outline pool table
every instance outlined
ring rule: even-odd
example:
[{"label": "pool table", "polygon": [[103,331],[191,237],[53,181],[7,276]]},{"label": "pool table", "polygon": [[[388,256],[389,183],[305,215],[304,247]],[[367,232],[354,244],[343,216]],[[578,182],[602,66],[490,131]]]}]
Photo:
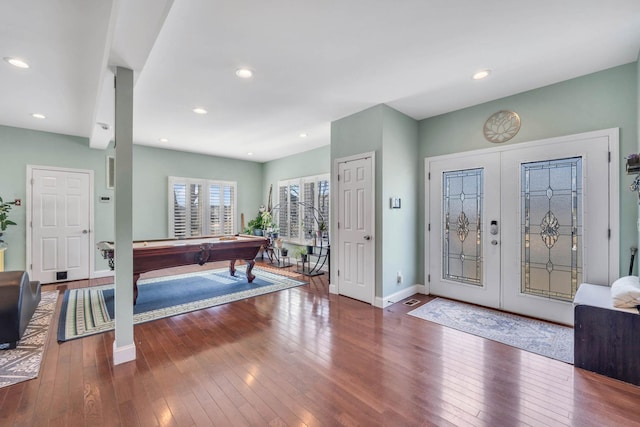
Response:
[{"label": "pool table", "polygon": [[[167,268],[185,265],[196,264],[202,265],[208,262],[230,260],[230,275],[235,275],[235,266],[236,260],[243,260],[247,263],[246,274],[249,284],[256,278],[251,272],[255,263],[254,259],[262,246],[266,246],[268,241],[264,237],[244,235],[235,236],[213,236],[179,239],[171,239],[140,241],[133,242],[133,272],[134,304],[136,303],[138,292],[137,281],[142,273]],[[113,270],[115,266],[114,251],[114,242],[102,241],[97,244],[97,248],[109,263],[109,267]]]}]

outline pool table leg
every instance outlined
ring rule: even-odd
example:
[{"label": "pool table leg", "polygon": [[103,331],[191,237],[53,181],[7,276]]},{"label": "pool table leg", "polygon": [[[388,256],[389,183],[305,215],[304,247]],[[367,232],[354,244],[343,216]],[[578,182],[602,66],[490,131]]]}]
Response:
[{"label": "pool table leg", "polygon": [[140,274],[134,274],[133,277],[133,304],[136,305],[137,298],[138,296],[138,289],[137,282],[140,276]]},{"label": "pool table leg", "polygon": [[[255,262],[252,258],[251,260],[244,260],[247,264],[246,272],[246,276],[247,278],[249,283],[252,283],[256,276],[251,273],[253,268],[255,264]],[[236,260],[231,260],[230,263],[230,268],[229,266],[230,274],[231,276],[235,276],[235,270],[236,272],[235,266]]]}]

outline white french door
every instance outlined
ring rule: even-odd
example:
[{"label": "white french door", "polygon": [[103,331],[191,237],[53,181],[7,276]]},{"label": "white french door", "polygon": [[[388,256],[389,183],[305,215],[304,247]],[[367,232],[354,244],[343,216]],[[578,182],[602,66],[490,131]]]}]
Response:
[{"label": "white french door", "polygon": [[428,165],[431,178],[428,182],[430,199],[429,220],[429,250],[430,292],[434,294],[496,308],[500,308],[500,248],[498,244],[490,244],[499,241],[499,236],[490,235],[490,221],[500,221],[500,157],[495,154],[463,156],[453,159],[432,159]]},{"label": "white french door", "polygon": [[573,324],[573,297],[580,283],[587,282],[607,285],[618,275],[618,239],[610,239],[611,195],[617,195],[617,181],[610,169],[609,152],[613,149],[617,154],[617,138],[598,132],[475,152],[427,159],[426,165],[431,177],[427,182],[429,223],[427,268],[430,279],[430,293],[438,295],[566,324]]}]

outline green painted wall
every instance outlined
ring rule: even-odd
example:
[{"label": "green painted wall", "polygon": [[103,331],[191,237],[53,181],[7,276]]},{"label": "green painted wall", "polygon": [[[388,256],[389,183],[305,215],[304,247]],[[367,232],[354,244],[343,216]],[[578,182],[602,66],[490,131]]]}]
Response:
[{"label": "green painted wall", "polygon": [[[334,160],[358,154],[372,152],[376,152],[375,167],[375,195],[376,203],[375,214],[376,220],[374,236],[381,235],[381,224],[380,199],[378,195],[380,191],[382,180],[381,155],[383,135],[383,105],[378,105],[338,120],[331,123],[331,188],[335,189],[339,186],[336,178],[337,172],[334,167]],[[376,296],[381,295],[382,267],[381,259],[382,239],[375,238],[375,247],[377,260],[375,276],[376,286],[375,292]],[[332,198],[331,215],[335,219],[338,214],[335,208],[335,199]],[[337,283],[337,268],[331,272],[331,283]],[[333,251],[331,255],[331,265],[339,265]],[[335,236],[335,232],[332,227],[331,234]]]},{"label": "green painted wall", "polygon": [[[419,238],[418,231],[418,184],[417,179],[419,164],[417,154],[418,126],[417,121],[385,105],[383,109],[383,145],[381,162],[382,170],[382,183],[380,191],[381,228],[382,234],[381,244],[382,255],[379,259],[382,271],[381,276],[382,296],[391,295],[406,287],[414,285],[420,281],[415,260],[417,251]],[[399,197],[401,201],[401,209],[390,209],[390,197]],[[402,283],[397,283],[398,271],[403,275]]]},{"label": "green painted wall", "polygon": [[[377,297],[383,298],[416,283],[416,262],[418,210],[416,204],[418,200],[416,178],[418,172],[417,145],[418,126],[416,121],[385,105],[378,105],[332,123],[331,148],[332,169],[334,160],[358,154],[372,152],[376,152],[375,177],[375,244],[376,252],[375,293]],[[393,196],[401,197],[403,207],[399,210],[390,210],[388,198]],[[396,276],[398,272],[402,273],[404,281],[400,284],[396,284]],[[332,172],[332,186],[337,189],[336,174]],[[332,282],[337,282],[334,271],[332,275]],[[336,265],[337,260],[332,258],[332,264]]]},{"label": "green painted wall", "polygon": [[[490,147],[494,145],[485,140],[482,133],[483,124],[490,115],[499,110],[512,110],[520,115],[522,124],[519,132],[509,144],[517,143],[614,127],[620,127],[620,163],[624,166],[624,156],[638,150],[638,63],[632,63],[618,67],[450,113],[420,121],[418,155],[421,160],[427,157]],[[636,197],[628,189],[631,180],[621,167],[620,173],[620,274],[627,274],[630,254],[629,248],[637,244],[636,218],[637,214]],[[424,219],[424,162],[420,162],[419,174],[419,218]],[[424,243],[421,239],[418,263],[424,272]],[[424,236],[424,221],[420,222],[419,234]]]},{"label": "green painted wall", "polygon": [[[32,165],[94,170],[94,181],[96,200],[94,204],[95,227],[94,234],[96,241],[113,238],[113,204],[98,203],[97,199],[101,195],[113,196],[113,192],[106,189],[106,176],[105,172],[107,151],[88,148],[88,139],[76,137],[3,126],[0,126],[1,165],[0,170],[0,194],[5,200],[22,199],[22,207],[13,207],[10,217],[18,225],[9,227],[5,233],[4,240],[10,246],[5,255],[5,270],[24,270],[26,262],[26,166]],[[98,261],[98,253],[94,254]]]},{"label": "green painted wall", "polygon": [[237,231],[240,232],[240,214],[244,213],[250,217],[256,212],[263,198],[262,191],[262,164],[258,163],[155,148],[134,145],[134,201],[133,206],[134,240],[165,238],[168,234],[167,206],[168,202],[168,176],[209,179],[216,179],[237,182]]},{"label": "green painted wall", "polygon": [[274,206],[277,202],[277,187],[278,181],[294,178],[324,174],[330,172],[330,144],[322,147],[265,163],[263,165],[263,179],[262,202],[266,207],[270,185],[273,185],[273,194],[272,199]]},{"label": "green painted wall", "polygon": [[[26,257],[25,211],[26,207],[26,164],[93,170],[95,199],[94,208],[95,217],[94,232],[95,241],[114,239],[114,216],[113,203],[98,203],[99,196],[113,196],[113,191],[106,188],[106,155],[113,155],[113,149],[95,150],[88,147],[88,139],[64,135],[0,126],[0,146],[2,150],[2,166],[0,170],[0,195],[6,200],[23,199],[23,206],[12,210],[11,217],[19,225],[8,228],[4,239],[11,247],[6,253],[6,269],[24,269]],[[135,145],[133,152],[134,175],[133,230],[134,239],[166,238],[168,232],[167,215],[168,179],[169,175],[196,178],[235,180],[238,186],[238,225],[241,212],[253,212],[263,199],[262,163],[257,163],[153,148]],[[107,270],[107,266],[96,251],[95,256],[97,270]]]}]

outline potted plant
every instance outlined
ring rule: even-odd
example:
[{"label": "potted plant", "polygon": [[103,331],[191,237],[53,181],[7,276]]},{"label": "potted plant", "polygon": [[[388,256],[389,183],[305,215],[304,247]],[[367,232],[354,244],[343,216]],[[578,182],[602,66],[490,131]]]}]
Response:
[{"label": "potted plant", "polygon": [[304,264],[307,260],[307,254],[308,256],[307,249],[304,247],[299,247],[296,251],[297,258],[298,256]]},{"label": "potted plant", "polygon": [[245,230],[245,234],[252,234],[258,236],[263,236],[266,230],[271,227],[271,213],[261,208],[255,218],[249,221]]},{"label": "potted plant", "polygon": [[324,220],[321,220],[318,224],[318,228],[317,232],[318,238],[322,238],[325,234],[327,230],[327,226]]},{"label": "potted plant", "polygon": [[[2,237],[3,233],[9,225],[16,225],[16,223],[8,219],[8,214],[15,202],[4,202],[0,196],[0,238]],[[0,242],[2,242],[1,238]]]}]

